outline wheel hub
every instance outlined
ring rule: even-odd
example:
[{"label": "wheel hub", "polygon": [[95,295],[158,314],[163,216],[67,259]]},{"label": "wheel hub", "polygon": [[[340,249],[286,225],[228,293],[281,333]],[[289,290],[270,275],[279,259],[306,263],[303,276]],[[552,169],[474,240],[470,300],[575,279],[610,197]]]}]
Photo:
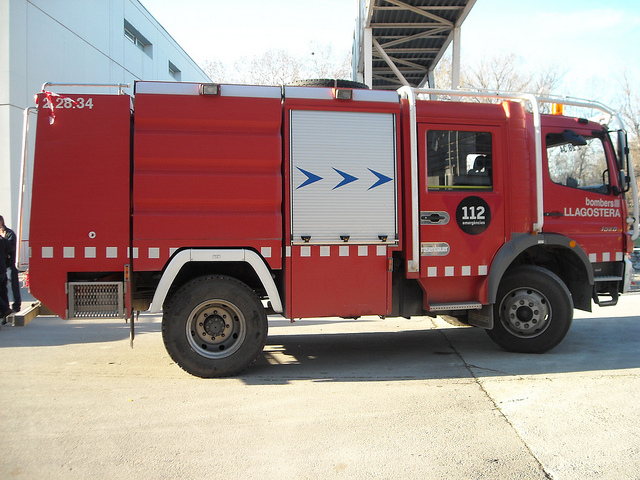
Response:
[{"label": "wheel hub", "polygon": [[532,320],[534,316],[534,313],[529,306],[523,306],[523,307],[519,307],[516,311],[516,315],[519,320],[523,322],[528,322]]},{"label": "wheel hub", "polygon": [[546,330],[551,320],[551,309],[548,301],[542,293],[536,290],[529,288],[522,288],[511,291],[504,299],[500,309],[500,319],[505,328],[514,335],[521,338],[530,338],[538,336]]},{"label": "wheel hub", "polygon": [[207,316],[203,323],[203,327],[205,332],[212,337],[216,337],[219,335],[223,334],[226,327],[226,323],[222,316],[221,316],[216,313],[212,315]]},{"label": "wheel hub", "polygon": [[241,312],[234,304],[221,300],[211,300],[202,303],[194,308],[189,316],[190,320],[186,324],[186,331],[188,340],[191,346],[199,355],[209,358],[222,358],[230,355],[240,347],[246,334],[246,322]]}]

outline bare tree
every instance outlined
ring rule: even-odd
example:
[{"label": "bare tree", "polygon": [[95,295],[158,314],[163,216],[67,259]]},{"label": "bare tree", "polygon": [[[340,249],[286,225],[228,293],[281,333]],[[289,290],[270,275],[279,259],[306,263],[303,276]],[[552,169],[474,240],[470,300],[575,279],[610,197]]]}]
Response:
[{"label": "bare tree", "polygon": [[[558,86],[564,74],[559,68],[552,66],[545,70],[535,71],[526,68],[524,59],[512,53],[482,58],[476,65],[461,66],[460,79],[460,85],[462,89],[476,90],[494,92],[498,91],[519,92],[528,92],[545,95],[553,92]],[[436,88],[448,88],[451,83],[451,57],[444,57],[440,62],[435,72],[435,80]]]},{"label": "bare tree", "polygon": [[[446,55],[439,61],[434,72],[434,83],[433,88],[442,89],[447,89],[451,88],[452,76],[452,60],[451,55]],[[466,70],[461,69],[460,78],[461,83],[466,83]]]},{"label": "bare tree", "polygon": [[221,83],[233,83],[267,85],[278,85],[290,83],[300,80],[314,78],[349,78],[351,53],[336,54],[331,45],[323,45],[316,42],[311,42],[308,55],[295,55],[285,50],[279,49],[274,49],[252,57],[241,58],[231,66],[215,60],[205,62],[203,68],[212,80]]},{"label": "bare tree", "polygon": [[201,66],[204,71],[213,82],[221,83],[230,82],[229,74],[228,70],[222,62],[214,60],[208,60]]},{"label": "bare tree", "polygon": [[[625,124],[629,137],[630,156],[633,163],[637,183],[640,188],[640,96],[638,92],[637,84],[633,85],[629,79],[628,73],[624,72],[622,80],[619,82],[622,92],[622,96],[620,101],[618,110]],[[635,200],[640,202],[640,199]]]},{"label": "bare tree", "polygon": [[522,59],[512,53],[507,55],[498,55],[482,59],[477,65],[468,69],[468,74],[465,78],[466,82],[463,86],[469,88],[477,90],[518,91],[522,91],[533,83],[533,75],[522,67]]},{"label": "bare tree", "polygon": [[640,142],[640,97],[637,90],[631,83],[627,72],[624,72],[623,77],[620,84],[623,94],[619,111],[622,116],[629,134],[635,142]]},{"label": "bare tree", "polygon": [[239,72],[244,83],[264,85],[278,85],[301,79],[301,75],[303,64],[299,57],[297,57],[285,50],[280,49],[278,50],[270,50],[259,56],[255,56],[249,59],[245,58],[236,63],[236,71]]},{"label": "bare tree", "polygon": [[316,42],[311,42],[311,57],[309,61],[305,63],[304,73],[306,78],[320,78],[343,79],[348,79],[351,75],[351,52],[344,52],[341,57],[336,55],[331,45],[323,45]]}]

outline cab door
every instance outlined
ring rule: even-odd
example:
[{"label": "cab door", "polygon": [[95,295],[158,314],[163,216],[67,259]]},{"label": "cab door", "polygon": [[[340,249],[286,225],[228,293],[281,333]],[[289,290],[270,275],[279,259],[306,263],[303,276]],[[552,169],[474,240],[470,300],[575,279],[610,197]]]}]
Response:
[{"label": "cab door", "polygon": [[618,182],[617,168],[611,144],[600,126],[594,123],[581,123],[577,121],[572,125],[560,124],[559,120],[551,119],[543,131],[543,141],[547,146],[542,156],[545,160],[544,191],[544,232],[561,234],[575,241],[584,250],[593,266],[596,277],[612,277],[621,276],[623,256],[623,240],[626,223],[623,206],[624,201]]},{"label": "cab door", "polygon": [[419,123],[418,127],[420,226],[420,240],[421,254],[420,279],[427,295],[429,309],[446,308],[471,308],[487,303],[486,282],[492,258],[505,241],[505,213],[503,183],[503,149],[502,132],[499,126],[477,126]]}]

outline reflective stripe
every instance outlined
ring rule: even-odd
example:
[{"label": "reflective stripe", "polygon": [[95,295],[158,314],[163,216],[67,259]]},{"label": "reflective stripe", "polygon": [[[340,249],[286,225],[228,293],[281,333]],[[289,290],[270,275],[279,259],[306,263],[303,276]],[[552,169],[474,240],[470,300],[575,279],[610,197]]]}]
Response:
[{"label": "reflective stripe", "polygon": [[[46,246],[41,249],[41,258],[52,258],[74,259],[77,254],[84,258],[96,258],[117,259],[119,254],[119,248],[114,246],[110,247],[102,247],[98,248],[93,246],[66,246],[62,247],[62,257],[60,257],[60,251],[51,246]],[[172,247],[167,250],[159,247],[144,247],[141,252],[139,247],[133,247],[133,258],[155,259],[170,258],[178,251],[178,247]],[[272,258],[272,247],[260,247],[260,253],[265,258]],[[130,253],[130,248],[126,247],[126,258],[131,258]],[[163,255],[163,252],[168,252],[168,256]],[[142,251],[142,256],[139,255]]]}]

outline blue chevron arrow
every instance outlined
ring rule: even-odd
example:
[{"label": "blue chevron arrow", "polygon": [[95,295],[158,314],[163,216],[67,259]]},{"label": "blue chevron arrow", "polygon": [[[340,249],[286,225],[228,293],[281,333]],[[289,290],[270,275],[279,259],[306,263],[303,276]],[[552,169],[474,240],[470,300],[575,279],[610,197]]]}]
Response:
[{"label": "blue chevron arrow", "polygon": [[322,180],[323,178],[310,172],[300,168],[301,167],[295,167],[297,168],[305,175],[307,176],[307,180],[304,181],[301,185],[296,188],[297,189],[301,188],[316,182]]},{"label": "blue chevron arrow", "polygon": [[336,189],[341,187],[350,183],[358,180],[358,178],[341,171],[335,168],[333,168],[336,172],[342,176],[344,180],[339,184],[332,189]]},{"label": "blue chevron arrow", "polygon": [[386,183],[393,180],[391,179],[393,178],[387,177],[387,176],[375,171],[371,169],[367,169],[371,172],[378,177],[378,181],[367,190],[369,190],[377,187]]}]

